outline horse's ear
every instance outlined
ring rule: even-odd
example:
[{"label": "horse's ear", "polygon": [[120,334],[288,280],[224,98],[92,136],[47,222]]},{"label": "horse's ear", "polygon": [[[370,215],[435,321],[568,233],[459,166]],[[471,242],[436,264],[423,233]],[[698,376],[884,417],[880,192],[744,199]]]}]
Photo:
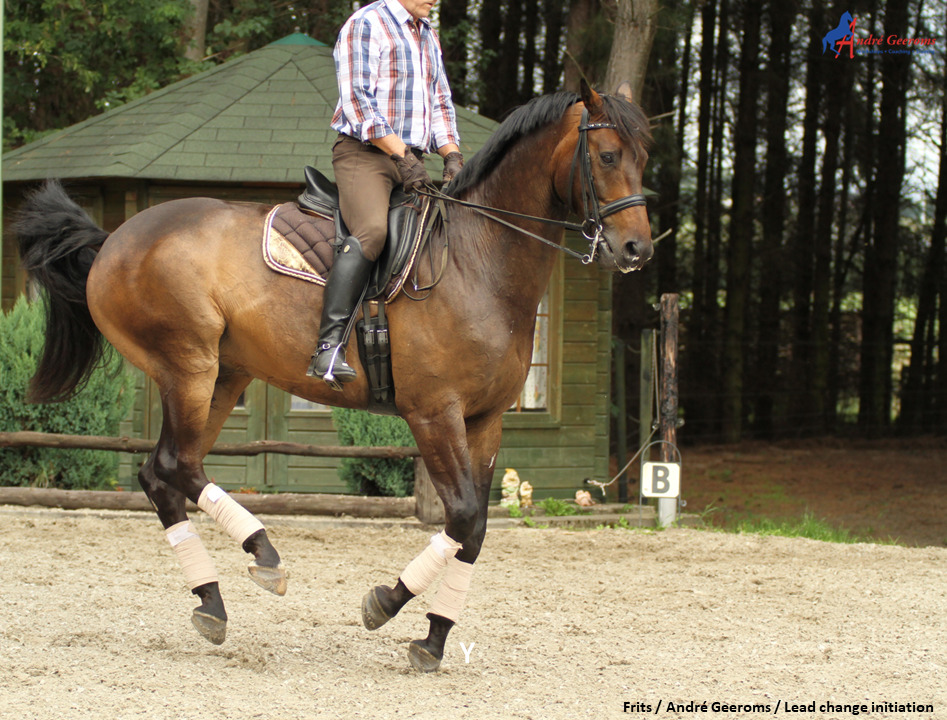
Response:
[{"label": "horse's ear", "polygon": [[597,92],[591,88],[584,78],[580,82],[580,96],[583,103],[590,113],[598,112],[603,105],[603,101]]},{"label": "horse's ear", "polygon": [[622,82],[619,86],[616,92],[617,95],[622,97],[631,104],[633,100],[631,85],[627,82]]}]

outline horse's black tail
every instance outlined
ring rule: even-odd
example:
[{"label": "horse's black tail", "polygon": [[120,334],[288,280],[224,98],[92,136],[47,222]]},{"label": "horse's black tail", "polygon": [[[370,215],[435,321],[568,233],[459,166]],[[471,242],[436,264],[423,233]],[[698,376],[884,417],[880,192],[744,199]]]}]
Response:
[{"label": "horse's black tail", "polygon": [[98,251],[108,234],[94,223],[87,213],[67,195],[58,181],[50,180],[26,198],[14,221],[13,228],[17,236],[22,265],[45,291],[46,325],[44,350],[31,384],[28,399],[32,402],[55,402],[67,399],[83,386],[103,355],[104,340],[91,316],[86,299],[86,284],[90,269]]}]

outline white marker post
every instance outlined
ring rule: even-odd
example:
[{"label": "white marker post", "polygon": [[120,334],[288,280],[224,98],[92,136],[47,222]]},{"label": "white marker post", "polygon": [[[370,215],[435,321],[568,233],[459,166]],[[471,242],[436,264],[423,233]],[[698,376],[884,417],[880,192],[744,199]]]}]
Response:
[{"label": "white marker post", "polygon": [[681,464],[677,462],[645,462],[641,464],[640,485],[642,497],[658,498],[656,520],[658,527],[666,527],[672,524],[677,518],[677,509],[680,490]]}]

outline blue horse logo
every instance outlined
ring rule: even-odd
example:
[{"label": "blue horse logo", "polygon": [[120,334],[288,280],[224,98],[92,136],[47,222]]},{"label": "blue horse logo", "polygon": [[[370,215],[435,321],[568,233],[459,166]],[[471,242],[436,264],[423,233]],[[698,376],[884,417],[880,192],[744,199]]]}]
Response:
[{"label": "blue horse logo", "polygon": [[[835,49],[835,54],[838,59],[843,44],[847,44],[852,45],[854,38],[854,27],[855,21],[851,14],[846,11],[842,15],[837,27],[826,34],[822,40],[823,56],[828,48]],[[835,46],[838,42],[839,46],[836,50]]]}]

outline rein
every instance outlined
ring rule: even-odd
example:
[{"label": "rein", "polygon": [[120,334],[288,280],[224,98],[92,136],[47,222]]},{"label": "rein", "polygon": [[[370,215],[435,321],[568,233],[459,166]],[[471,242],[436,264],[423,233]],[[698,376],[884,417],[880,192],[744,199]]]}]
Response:
[{"label": "rein", "polygon": [[[644,194],[633,194],[603,205],[599,201],[594,186],[587,132],[600,129],[618,129],[613,123],[589,123],[589,111],[583,107],[579,128],[579,140],[571,163],[568,187],[573,187],[577,166],[580,173],[582,193],[582,213],[585,219],[582,223],[575,223],[525,214],[461,200],[447,195],[440,190],[418,190],[420,194],[469,208],[488,218],[574,257],[587,265],[592,263],[602,242],[603,220],[611,215],[631,207],[647,205]],[[515,218],[543,223],[579,232],[589,241],[589,251],[584,254],[572,250],[496,216],[491,213],[498,213]]]}]

